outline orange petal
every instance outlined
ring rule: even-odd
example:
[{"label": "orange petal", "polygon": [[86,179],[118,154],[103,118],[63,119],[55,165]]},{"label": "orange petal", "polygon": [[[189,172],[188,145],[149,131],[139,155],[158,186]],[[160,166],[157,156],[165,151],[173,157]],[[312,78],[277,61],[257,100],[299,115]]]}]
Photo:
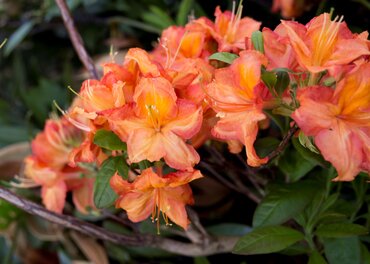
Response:
[{"label": "orange petal", "polygon": [[123,195],[127,193],[128,191],[132,190],[132,184],[131,184],[127,181],[123,180],[123,178],[117,173],[115,173],[112,177],[110,181],[110,185],[113,190],[119,195]]},{"label": "orange petal", "polygon": [[123,196],[121,200],[115,205],[123,209],[128,213],[128,217],[131,221],[136,222],[142,221],[148,218],[151,214],[156,204],[154,199],[156,190],[152,189],[145,192],[138,192],[134,191],[130,192]]},{"label": "orange petal", "polygon": [[164,156],[166,152],[165,147],[163,144],[162,135],[153,129],[149,128],[140,128],[130,133],[129,137],[127,141],[127,148],[129,160],[132,162],[139,162],[146,159],[150,161],[158,161]]},{"label": "orange petal", "polygon": [[361,171],[361,166],[364,159],[364,153],[362,149],[369,145],[370,141],[366,142],[362,142],[358,136],[354,133],[344,124],[338,122],[337,125],[333,126],[329,129],[322,130],[315,138],[315,143],[320,150],[324,158],[333,164],[339,175],[333,180],[340,181],[352,181],[357,174]]},{"label": "orange petal", "polygon": [[149,56],[146,51],[139,48],[131,48],[127,53],[125,59],[125,64],[129,64],[129,63],[133,62],[139,67],[141,74],[142,74],[147,77],[156,77],[160,76],[160,72],[157,65],[150,60]]},{"label": "orange petal", "polygon": [[176,102],[177,98],[174,89],[169,81],[164,78],[160,77],[158,78],[142,78],[137,86],[135,90],[134,100],[137,104],[138,108],[138,112],[137,115],[141,117],[148,117],[149,120],[156,119],[161,125],[166,119],[170,119],[177,115],[177,111]]},{"label": "orange petal", "polygon": [[40,163],[35,157],[30,156],[25,159],[25,169],[24,171],[25,175],[33,180],[38,184],[43,185],[53,185],[57,180],[59,176],[59,175],[56,171],[49,167],[45,164]]},{"label": "orange petal", "polygon": [[193,204],[194,202],[191,189],[187,183],[186,185],[182,185],[177,187],[166,187],[159,190],[159,195],[160,199],[159,203],[159,207],[163,213],[167,215],[173,222],[185,229],[187,229],[190,222],[187,217],[187,213],[185,207],[188,204]]},{"label": "orange petal", "polygon": [[249,118],[246,117],[247,122],[244,123],[242,127],[243,137],[244,135],[244,141],[243,141],[246,148],[247,160],[248,165],[255,167],[257,167],[268,162],[268,158],[262,158],[258,157],[254,148],[254,143],[256,139],[258,132],[258,121],[260,121],[266,118],[266,116],[261,112],[257,112],[257,111],[253,113],[251,111],[249,114]]},{"label": "orange petal", "polygon": [[84,178],[82,181],[82,185],[78,188],[74,190],[73,191],[73,202],[77,210],[83,214],[87,214],[89,213],[88,209],[95,209],[95,206],[93,200],[93,193],[94,183],[95,179],[89,178]]},{"label": "orange petal", "polygon": [[178,110],[178,114],[175,119],[172,120],[163,127],[161,131],[171,131],[177,135],[184,139],[189,139],[195,135],[199,131],[202,124],[202,108],[197,106],[193,103],[189,101],[180,99],[177,102]]},{"label": "orange petal", "polygon": [[200,158],[198,154],[193,147],[185,143],[184,140],[172,132],[171,131],[167,131],[162,133],[161,140],[162,146],[165,152],[164,159],[167,164],[171,167],[180,170],[185,170],[192,171],[195,164],[199,163]]},{"label": "orange petal", "polygon": [[57,213],[61,214],[63,210],[65,202],[67,190],[67,187],[64,181],[61,180],[50,186],[42,186],[41,194],[43,203],[47,209]]},{"label": "orange petal", "polygon": [[300,107],[292,114],[292,118],[296,121],[298,125],[303,131],[306,135],[310,136],[314,136],[318,133],[323,129],[327,129],[333,126],[333,124],[335,121],[335,115],[339,114],[339,109],[335,105],[331,103],[333,97],[334,91],[328,87],[324,87],[317,86],[305,88],[299,91],[298,98],[300,103]]}]

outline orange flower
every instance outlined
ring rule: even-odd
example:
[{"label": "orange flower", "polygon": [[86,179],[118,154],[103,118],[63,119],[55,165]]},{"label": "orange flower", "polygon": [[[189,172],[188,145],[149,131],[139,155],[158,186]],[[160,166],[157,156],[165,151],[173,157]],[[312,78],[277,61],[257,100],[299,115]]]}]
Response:
[{"label": "orange flower", "polygon": [[255,140],[258,132],[258,122],[265,119],[266,117],[262,110],[264,103],[268,96],[268,92],[266,88],[262,83],[260,79],[261,71],[261,66],[267,64],[267,59],[260,53],[256,51],[244,51],[240,53],[240,58],[236,59],[230,67],[216,70],[215,79],[206,89],[209,96],[211,107],[217,112],[217,116],[221,118],[214,127],[212,132],[214,136],[226,140],[237,140],[246,146],[247,160],[248,164],[252,166],[258,166],[267,162],[267,158],[260,159],[256,153],[253,146]]},{"label": "orange flower", "polygon": [[206,29],[218,43],[218,51],[223,52],[236,52],[236,53],[245,48],[245,39],[251,37],[252,32],[259,30],[261,23],[256,21],[251,18],[247,17],[241,18],[242,12],[242,5],[240,4],[235,15],[235,6],[234,4],[232,12],[228,11],[222,12],[219,6],[216,7],[215,14],[216,19],[214,24],[210,23],[208,19],[201,18],[193,22],[200,25]]},{"label": "orange flower", "polygon": [[[81,192],[89,182],[94,180],[81,178],[82,169],[77,167],[75,168],[68,166],[68,156],[74,147],[81,143],[83,139],[83,134],[79,130],[69,123],[65,118],[60,119],[52,119],[47,121],[43,132],[37,135],[32,144],[32,155],[26,158],[25,163],[25,175],[41,186],[42,201],[46,208],[55,212],[61,213],[64,207],[67,190],[73,190],[74,194],[74,202],[76,202],[77,209],[83,213],[87,213],[85,207],[89,207],[94,208],[92,197],[92,194],[82,199],[77,193]],[[93,193],[91,187],[87,192]]]},{"label": "orange flower", "polygon": [[199,156],[196,152],[193,147],[185,143],[185,140],[189,139],[199,131],[202,121],[202,109],[189,101],[178,99],[170,82],[161,76],[156,78],[141,78],[136,88],[134,97],[135,103],[122,108],[117,111],[113,111],[107,115],[112,130],[120,137],[122,141],[127,142],[129,160],[132,162],[139,162],[146,159],[150,161],[159,161],[162,157],[170,167],[182,170],[191,170],[194,165],[199,162]]},{"label": "orange flower", "polygon": [[366,40],[359,36],[352,34],[344,22],[342,22],[343,17],[341,18],[337,18],[332,21],[329,14],[325,13],[313,19],[305,26],[293,21],[281,21],[286,30],[297,57],[299,64],[304,68],[313,73],[317,73],[335,66],[341,66],[350,63],[361,56],[370,54],[369,50],[367,46]]},{"label": "orange flower", "polygon": [[189,182],[202,177],[200,171],[184,172],[179,172],[171,173],[162,177],[153,171],[151,167],[142,172],[142,174],[137,177],[133,183],[129,183],[116,174],[111,178],[111,186],[116,193],[120,196],[116,202],[116,207],[124,209],[127,213],[130,220],[134,222],[143,221],[151,215],[152,221],[157,221],[158,233],[160,221],[161,212],[167,226],[169,223],[168,218],[178,225],[186,229],[190,223],[187,217],[185,206],[194,204],[191,188],[188,184]]},{"label": "orange flower", "polygon": [[201,32],[202,31],[188,30],[183,27],[175,26],[171,26],[162,32],[161,38],[159,44],[156,48],[152,53],[154,60],[160,61],[162,65],[169,65],[171,59],[173,60],[177,58],[200,58],[203,52],[204,47],[205,43],[205,33]]},{"label": "orange flower", "polygon": [[361,170],[370,171],[370,74],[370,63],[366,63],[361,66],[354,72],[345,77],[338,85],[335,91],[328,87],[324,87],[316,86],[303,89],[299,94],[300,107],[293,113],[292,117],[306,135],[314,137],[314,142],[320,150],[324,158],[333,164],[338,173],[338,177],[333,180],[340,181],[351,181]]}]

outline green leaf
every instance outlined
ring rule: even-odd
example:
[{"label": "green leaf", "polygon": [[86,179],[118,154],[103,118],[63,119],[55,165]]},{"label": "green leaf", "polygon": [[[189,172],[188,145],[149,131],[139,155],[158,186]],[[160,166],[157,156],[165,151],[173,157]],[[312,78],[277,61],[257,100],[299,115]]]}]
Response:
[{"label": "green leaf", "polygon": [[237,55],[232,53],[224,52],[219,52],[212,54],[209,58],[209,60],[216,60],[224,62],[229,64],[233,64],[231,63],[240,56]]},{"label": "green leaf", "polygon": [[304,235],[300,232],[291,228],[286,227],[282,226],[269,226],[267,227],[263,227],[257,228],[248,234],[242,237],[236,244],[233,250],[233,253],[238,254],[248,255],[259,254],[264,254],[276,252],[280,251],[301,240],[304,239]]},{"label": "green leaf", "polygon": [[284,153],[279,159],[278,162],[278,166],[281,171],[288,177],[289,181],[293,182],[297,181],[303,177],[316,166],[314,163],[303,158],[298,151],[297,151],[293,148],[288,148]]},{"label": "green leaf", "polygon": [[122,142],[120,139],[114,132],[102,129],[101,129],[96,132],[96,133],[94,137],[94,144],[95,144],[103,148],[110,150],[121,150],[126,151],[127,149],[126,143]]},{"label": "green leaf", "polygon": [[28,34],[32,29],[35,23],[34,21],[28,21],[24,23],[10,36],[9,40],[5,46],[4,53],[5,56],[8,56],[22,41]]},{"label": "green leaf", "polygon": [[[119,161],[116,163],[117,167],[118,173],[124,180],[126,180],[128,179],[129,167],[127,164],[125,159],[123,158],[125,157],[121,157]],[[120,161],[122,162],[119,162]]]},{"label": "green leaf", "polygon": [[255,49],[256,50],[264,54],[264,44],[263,35],[261,31],[254,31],[251,36],[251,40],[253,45]]},{"label": "green leaf", "polygon": [[317,187],[310,182],[300,182],[298,183],[279,185],[272,189],[262,201],[258,206],[254,214],[253,219],[253,227],[276,225],[283,223],[297,215],[302,212],[312,199]]},{"label": "green leaf", "polygon": [[310,252],[310,248],[308,246],[305,242],[306,241],[301,241],[294,244],[279,252],[281,254],[287,255],[290,256],[304,255],[309,253]]},{"label": "green leaf", "polygon": [[275,90],[277,93],[280,98],[284,92],[289,85],[290,81],[290,79],[289,74],[285,71],[279,71],[276,73],[277,81],[275,85]]},{"label": "green leaf", "polygon": [[275,72],[268,71],[264,70],[262,70],[261,80],[262,78],[262,80],[265,84],[271,93],[272,94],[274,95],[274,88],[276,84],[277,80],[277,77]]},{"label": "green leaf", "polygon": [[216,225],[215,225],[208,227],[207,226],[207,230],[210,234],[214,235],[223,236],[239,236],[244,235],[250,232],[251,232],[252,228],[249,226],[241,224],[233,223],[224,223]]},{"label": "green leaf", "polygon": [[177,25],[185,25],[188,21],[188,17],[192,7],[194,3],[194,0],[182,0],[180,5],[178,13],[176,19]]},{"label": "green leaf", "polygon": [[361,264],[361,245],[358,237],[347,237],[345,238],[329,238],[323,240],[325,256],[330,264]]},{"label": "green leaf", "polygon": [[317,251],[313,251],[310,256],[309,259],[308,264],[325,264],[327,263],[323,256],[318,252]]},{"label": "green leaf", "polygon": [[322,237],[334,238],[341,237],[348,237],[358,235],[364,235],[368,233],[368,229],[363,226],[357,224],[347,223],[333,223],[329,224],[321,225],[316,229],[315,235]]},{"label": "green leaf", "polygon": [[110,180],[117,170],[117,163],[120,157],[111,157],[106,160],[103,163],[97,174],[96,180],[94,186],[94,202],[97,208],[105,208],[110,206],[114,203],[118,196],[112,189],[110,185]]}]

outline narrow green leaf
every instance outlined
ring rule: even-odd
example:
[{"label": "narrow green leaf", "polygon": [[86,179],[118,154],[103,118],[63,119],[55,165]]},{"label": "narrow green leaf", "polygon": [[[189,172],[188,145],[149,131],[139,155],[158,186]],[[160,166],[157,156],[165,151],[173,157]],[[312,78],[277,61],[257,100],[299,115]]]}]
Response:
[{"label": "narrow green leaf", "polygon": [[212,54],[209,58],[209,60],[216,60],[224,62],[229,64],[233,64],[231,63],[240,56],[237,55],[232,53],[224,52],[219,52]]},{"label": "narrow green leaf", "polygon": [[289,74],[285,71],[278,71],[276,74],[277,80],[275,86],[275,90],[280,98],[284,92],[289,85],[290,81],[290,79]]},{"label": "narrow green leaf", "polygon": [[194,2],[194,0],[182,0],[180,5],[178,15],[177,13],[176,21],[178,25],[185,25],[188,21],[188,17]]},{"label": "narrow green leaf", "polygon": [[361,245],[358,237],[354,236],[355,237],[335,238],[330,238],[324,239],[324,249],[325,255],[327,259],[330,264],[361,264]]},{"label": "narrow green leaf", "polygon": [[364,235],[370,232],[369,231],[369,230],[363,226],[357,224],[347,223],[330,223],[332,224],[327,224],[319,226],[316,231],[315,233],[317,236],[324,237],[332,238],[341,237],[347,237],[359,235]]},{"label": "narrow green leaf", "polygon": [[255,49],[256,50],[264,54],[264,44],[263,35],[261,31],[254,31],[251,36],[251,40],[253,45]]},{"label": "narrow green leaf", "polygon": [[95,144],[103,148],[110,150],[121,150],[126,151],[127,149],[126,143],[122,142],[120,139],[114,132],[102,129],[101,129],[96,132],[96,133],[94,137],[94,144]]},{"label": "narrow green leaf", "polygon": [[298,183],[279,185],[272,189],[257,207],[253,217],[253,226],[255,227],[277,225],[285,222],[302,212],[312,199],[317,188],[316,186],[310,182],[300,182]]},{"label": "narrow green leaf", "polygon": [[150,11],[142,13],[142,19],[146,22],[162,30],[170,26],[175,24],[175,23],[169,15],[163,10],[156,6],[150,6]]},{"label": "narrow green leaf", "polygon": [[9,40],[6,45],[4,51],[4,55],[7,56],[17,47],[28,34],[32,29],[35,23],[34,21],[28,21],[24,23],[10,36]]},{"label": "narrow green leaf", "polygon": [[117,163],[120,157],[111,157],[103,162],[103,163],[97,174],[96,179],[94,186],[94,202],[97,208],[105,208],[111,206],[118,197],[116,193],[112,189],[110,185],[110,180],[117,170]]},{"label": "narrow green leaf", "polygon": [[304,235],[296,230],[287,227],[281,226],[270,226],[264,227],[257,228],[251,232],[244,236],[238,241],[233,250],[233,253],[238,254],[248,255],[259,254],[264,254],[276,252],[280,251],[301,240],[304,239]]},{"label": "narrow green leaf", "polygon": [[309,259],[308,264],[327,264],[326,260],[324,258],[319,252],[315,251],[313,251],[310,256]]}]

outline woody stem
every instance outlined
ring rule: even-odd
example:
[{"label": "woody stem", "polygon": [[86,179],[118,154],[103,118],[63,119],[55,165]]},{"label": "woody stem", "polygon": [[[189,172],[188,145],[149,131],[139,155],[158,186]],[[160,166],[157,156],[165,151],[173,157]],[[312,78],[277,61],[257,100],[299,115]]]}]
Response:
[{"label": "woody stem", "polygon": [[277,148],[267,155],[269,161],[270,161],[275,158],[283,152],[285,148],[289,143],[290,140],[298,129],[298,127],[294,122],[294,125],[290,128],[288,132],[284,137],[280,143]]},{"label": "woody stem", "polygon": [[65,1],[66,0],[55,0],[55,1],[58,6],[60,10],[63,21],[75,50],[80,60],[88,71],[91,77],[97,79],[98,79],[98,75],[94,64],[91,58],[85,49],[83,41],[78,31],[76,30],[73,18],[72,17],[69,9]]},{"label": "woody stem", "polygon": [[215,237],[209,244],[200,244],[180,242],[173,239],[168,239],[163,237],[151,235],[139,234],[128,235],[113,233],[103,228],[79,219],[73,216],[60,214],[55,213],[46,209],[42,206],[27,199],[21,197],[9,190],[1,186],[0,187],[0,198],[14,205],[30,214],[38,216],[44,219],[57,224],[66,228],[72,229],[79,232],[95,238],[111,242],[119,245],[132,246],[144,246],[161,249],[176,254],[187,256],[207,256],[209,255],[230,252],[233,248],[235,244],[240,237]]}]

